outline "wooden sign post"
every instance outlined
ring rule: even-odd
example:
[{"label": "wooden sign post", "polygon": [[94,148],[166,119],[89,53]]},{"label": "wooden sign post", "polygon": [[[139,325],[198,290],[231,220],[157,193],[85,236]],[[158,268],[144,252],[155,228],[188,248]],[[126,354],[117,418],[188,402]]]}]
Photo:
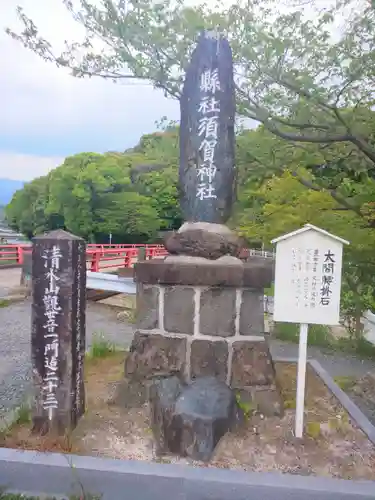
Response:
[{"label": "wooden sign post", "polygon": [[280,322],[299,323],[300,327],[297,384],[295,434],[297,438],[301,438],[303,434],[304,408],[308,332],[308,324],[333,325],[338,325],[340,317],[340,297],[343,244],[349,244],[349,242],[310,224],[306,224],[303,228],[274,239],[272,243],[276,245],[275,285],[273,321]]}]

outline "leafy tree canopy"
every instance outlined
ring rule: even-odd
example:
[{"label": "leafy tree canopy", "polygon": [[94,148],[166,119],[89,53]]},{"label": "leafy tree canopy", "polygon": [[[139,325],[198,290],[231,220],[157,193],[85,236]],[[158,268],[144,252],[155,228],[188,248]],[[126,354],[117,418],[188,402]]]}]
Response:
[{"label": "leafy tree canopy", "polygon": [[[343,0],[329,4],[309,17],[304,15],[305,5],[284,8],[281,14],[277,0],[234,0],[230,5],[221,3],[188,7],[183,1],[133,0],[102,0],[101,5],[85,0],[62,0],[74,19],[83,26],[86,35],[82,42],[67,43],[63,53],[58,53],[42,35],[32,20],[22,9],[17,9],[23,29],[16,31],[8,30],[9,34],[45,59],[70,69],[75,77],[98,76],[119,81],[137,78],[149,81],[169,95],[179,99],[184,72],[199,30],[216,28],[227,36],[232,46],[235,65],[238,114],[242,117],[251,118],[261,123],[265,131],[292,145],[287,158],[308,154],[311,169],[338,174],[335,179],[331,179],[330,194],[340,203],[366,218],[367,214],[344,193],[340,192],[340,174],[374,178],[375,154],[374,120],[370,111],[374,101],[374,66],[375,12],[370,2]],[[290,168],[286,161],[282,166],[276,157],[276,165],[268,160],[266,174],[271,169]],[[319,175],[315,180],[317,189],[324,188]],[[298,178],[306,184],[306,178]]]},{"label": "leafy tree canopy", "polygon": [[[374,277],[375,273],[375,231],[364,224],[362,218],[352,211],[343,209],[327,192],[321,192],[306,188],[295,178],[291,172],[287,171],[279,177],[274,176],[258,188],[249,185],[243,193],[243,200],[251,200],[250,204],[238,210],[235,222],[238,232],[251,241],[259,241],[269,248],[271,240],[276,237],[302,227],[305,223],[312,223],[348,240],[351,244],[344,248],[342,298],[342,309],[349,319],[354,318],[360,318],[364,310],[375,307],[374,291],[375,287]],[[300,173],[308,178],[310,174],[299,167]],[[371,181],[371,188],[375,192],[375,181]],[[361,324],[357,322],[356,328],[361,330]]]},{"label": "leafy tree canopy", "polygon": [[[161,173],[153,172],[144,175],[133,184],[131,180],[131,170],[136,165],[155,160],[158,155],[158,146],[164,154],[164,145],[160,143],[160,134],[142,137],[140,144],[131,151],[123,153],[82,153],[67,158],[61,166],[51,171],[48,175],[34,180],[15,193],[11,202],[6,208],[6,216],[10,225],[30,237],[38,233],[57,228],[64,228],[93,242],[108,241],[108,234],[112,233],[114,242],[141,242],[154,241],[159,230],[176,229],[181,225],[181,218],[177,201],[177,173],[173,166],[173,155],[167,169]],[[167,147],[171,136],[167,133],[165,139]]]}]

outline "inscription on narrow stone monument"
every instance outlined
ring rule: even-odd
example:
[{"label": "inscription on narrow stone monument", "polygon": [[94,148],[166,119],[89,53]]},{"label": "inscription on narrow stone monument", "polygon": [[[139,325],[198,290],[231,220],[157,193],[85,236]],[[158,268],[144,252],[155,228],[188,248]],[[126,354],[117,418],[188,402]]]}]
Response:
[{"label": "inscription on narrow stone monument", "polygon": [[234,94],[233,66],[231,49],[227,40],[216,33],[203,32],[191,57],[191,62],[187,70],[181,100],[180,151],[180,167],[179,172],[181,195],[181,207],[185,221],[197,221],[215,223],[223,223],[229,218],[234,198],[235,183],[234,142],[235,100]]},{"label": "inscription on narrow stone monument", "polygon": [[57,230],[33,239],[32,264],[32,284],[33,292],[32,315],[32,358],[34,389],[33,422],[33,430],[42,434],[50,432],[63,434],[75,427],[80,416],[84,413],[85,401],[83,374],[83,366],[85,350],[86,252],[84,240],[62,230]]}]

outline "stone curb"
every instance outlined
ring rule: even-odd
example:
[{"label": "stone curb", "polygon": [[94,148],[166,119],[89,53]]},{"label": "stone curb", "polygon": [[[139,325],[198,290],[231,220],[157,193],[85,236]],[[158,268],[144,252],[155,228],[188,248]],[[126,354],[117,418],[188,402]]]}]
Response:
[{"label": "stone curb", "polygon": [[[352,481],[329,478],[272,473],[261,473],[209,468],[196,468],[188,466],[119,460],[95,457],[46,453],[0,448],[0,484],[15,492],[26,492],[30,495],[53,496],[61,498],[72,493],[81,493],[83,488],[86,493],[103,494],[103,500],[164,500],[169,497],[178,500],[227,500],[232,497],[236,500],[247,500],[258,498],[266,500],[324,500],[375,500],[375,481]],[[344,392],[340,389],[329,374],[314,360],[308,360],[309,364],[332,392],[372,442],[375,437],[375,428]],[[274,357],[274,361],[296,363],[296,358]]]},{"label": "stone curb", "polygon": [[[82,487],[86,493],[103,494],[103,500],[164,500],[169,497],[178,500],[227,500],[232,497],[236,500],[247,500],[258,498],[266,500],[296,500],[302,498],[306,500],[374,500],[375,481],[353,481],[287,474],[247,472],[212,468],[197,468],[179,465],[150,463],[139,461],[129,461],[47,453],[6,449],[0,449],[0,484],[8,487],[10,491],[22,491],[31,494],[63,496],[62,491],[66,494],[79,493]],[[11,487],[17,484],[17,489]]]}]

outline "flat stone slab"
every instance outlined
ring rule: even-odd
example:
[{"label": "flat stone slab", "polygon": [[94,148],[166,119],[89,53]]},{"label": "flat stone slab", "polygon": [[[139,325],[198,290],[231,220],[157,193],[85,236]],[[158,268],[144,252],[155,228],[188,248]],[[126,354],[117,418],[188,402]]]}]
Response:
[{"label": "flat stone slab", "polygon": [[256,258],[251,259],[242,266],[224,265],[221,262],[216,265],[212,263],[180,263],[161,260],[157,259],[144,262],[139,262],[134,266],[135,272],[135,281],[144,284],[163,284],[193,286],[208,286],[241,287],[260,289],[270,286],[273,278],[273,262],[269,260]]}]

